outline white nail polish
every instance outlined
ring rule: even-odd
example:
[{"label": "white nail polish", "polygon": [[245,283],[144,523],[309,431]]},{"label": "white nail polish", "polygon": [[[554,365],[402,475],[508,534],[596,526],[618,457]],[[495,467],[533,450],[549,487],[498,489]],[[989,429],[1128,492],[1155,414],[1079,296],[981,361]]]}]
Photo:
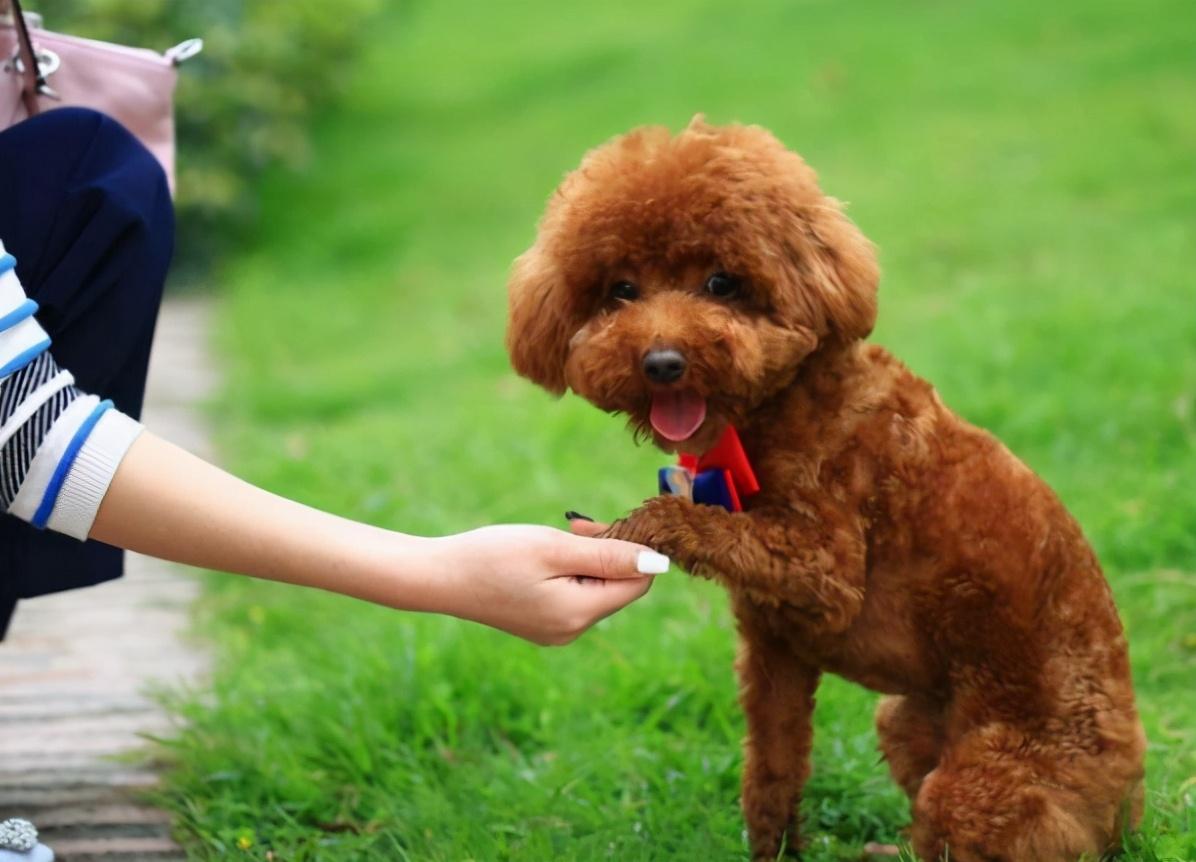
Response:
[{"label": "white nail polish", "polygon": [[659,574],[666,573],[670,566],[670,561],[668,557],[655,551],[648,550],[644,550],[639,552],[637,559],[637,571],[642,574]]}]

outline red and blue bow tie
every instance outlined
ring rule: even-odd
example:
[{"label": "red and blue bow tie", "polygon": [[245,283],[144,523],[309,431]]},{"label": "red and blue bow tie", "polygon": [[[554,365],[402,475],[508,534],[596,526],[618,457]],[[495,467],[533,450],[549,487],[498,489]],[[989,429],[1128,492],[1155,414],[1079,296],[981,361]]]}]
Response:
[{"label": "red and blue bow tie", "polygon": [[659,469],[659,493],[685,496],[700,504],[721,506],[732,512],[743,512],[743,500],[759,492],[760,486],[734,427],[728,426],[717,444],[703,456],[681,454],[678,465]]}]

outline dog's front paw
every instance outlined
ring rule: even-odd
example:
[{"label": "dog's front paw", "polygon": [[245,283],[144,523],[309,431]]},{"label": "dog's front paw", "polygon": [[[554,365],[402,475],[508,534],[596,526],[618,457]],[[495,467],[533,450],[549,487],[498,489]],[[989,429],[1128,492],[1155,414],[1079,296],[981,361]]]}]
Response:
[{"label": "dog's front paw", "polygon": [[695,504],[683,498],[674,496],[659,496],[648,500],[639,508],[631,512],[627,517],[613,522],[603,535],[648,546],[670,557],[679,566],[690,570],[695,560],[697,538],[690,523]]}]

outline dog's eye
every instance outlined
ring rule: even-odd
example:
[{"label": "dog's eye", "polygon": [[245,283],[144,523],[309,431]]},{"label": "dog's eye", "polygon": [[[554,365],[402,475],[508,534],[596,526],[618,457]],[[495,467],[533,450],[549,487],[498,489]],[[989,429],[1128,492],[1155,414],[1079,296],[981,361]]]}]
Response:
[{"label": "dog's eye", "polygon": [[635,285],[628,281],[617,281],[611,287],[610,294],[613,299],[625,301],[631,301],[638,298],[638,291]]},{"label": "dog's eye", "polygon": [[739,288],[739,282],[736,277],[725,272],[716,272],[708,277],[703,289],[712,296],[722,299],[731,298],[737,295]]}]

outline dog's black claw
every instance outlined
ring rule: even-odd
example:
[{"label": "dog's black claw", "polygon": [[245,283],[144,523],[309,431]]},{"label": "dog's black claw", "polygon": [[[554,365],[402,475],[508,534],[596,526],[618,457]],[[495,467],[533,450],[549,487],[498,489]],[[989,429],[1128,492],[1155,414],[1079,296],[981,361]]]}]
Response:
[{"label": "dog's black claw", "polygon": [[565,512],[565,517],[567,521],[581,520],[591,522],[595,519],[588,516],[572,510],[570,510]]}]

